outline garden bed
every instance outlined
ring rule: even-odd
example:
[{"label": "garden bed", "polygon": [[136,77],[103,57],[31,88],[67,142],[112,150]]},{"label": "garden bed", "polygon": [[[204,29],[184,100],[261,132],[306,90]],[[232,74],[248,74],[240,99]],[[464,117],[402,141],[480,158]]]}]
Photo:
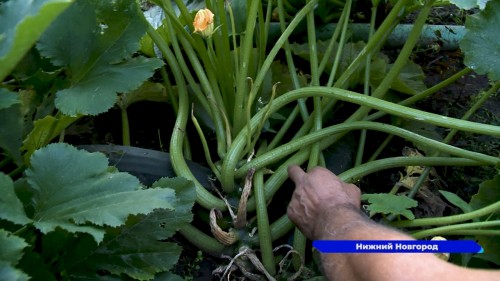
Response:
[{"label": "garden bed", "polygon": [[[420,204],[415,213],[417,218],[422,217],[450,215],[458,214],[461,210],[441,199],[438,190],[445,190],[457,194],[467,202],[477,192],[481,183],[495,175],[495,169],[491,167],[438,167],[431,184],[427,187],[430,192],[420,196],[432,196],[426,201],[419,197]],[[130,136],[133,146],[160,151],[168,151],[168,144],[175,120],[175,113],[168,103],[138,102],[128,108],[130,123]],[[418,103],[417,109],[456,118],[463,116],[480,91],[488,86],[488,79],[483,75],[470,73],[461,78],[455,83],[439,91],[430,97]],[[88,144],[122,144],[121,129],[115,125],[120,122],[120,108],[113,108],[109,112],[82,120],[68,128],[66,141],[75,145]],[[421,66],[425,75],[425,83],[429,88],[463,68],[463,54],[458,50],[417,49],[412,57],[413,61]],[[227,260],[204,255],[181,236],[177,236],[174,240],[183,245],[184,253],[176,268],[178,274],[189,276],[193,275],[194,280],[205,280],[217,266],[225,264]],[[493,155],[500,155],[500,143],[498,138],[461,133],[450,144],[467,149]],[[369,193],[377,191],[390,190],[400,179],[402,169],[390,169],[375,173],[364,178],[358,183],[364,191]],[[490,98],[470,120],[486,124],[500,125],[500,97],[497,95]],[[340,148],[335,149],[335,158],[340,154],[343,161],[330,161],[330,168],[340,173],[352,164],[355,153],[355,146],[345,144],[356,140],[354,136],[348,136],[349,141],[340,144]],[[405,147],[413,145],[400,138],[393,140],[383,157],[391,157],[400,156]],[[433,13],[437,15],[429,20],[433,22],[452,24],[464,19],[452,15],[448,18],[442,17],[447,13],[441,8],[436,8]],[[277,213],[286,207],[287,198],[291,196],[292,184],[288,183],[289,187],[277,195],[285,204],[274,206],[275,209],[269,209],[270,214]],[[193,160],[205,165],[202,150],[193,150]],[[389,48],[382,51],[390,57],[397,57],[398,49]],[[432,126],[432,131],[444,138],[446,131]],[[193,148],[201,147],[196,138],[189,138]],[[382,141],[376,141],[368,145],[374,151]],[[187,135],[197,135],[194,127],[190,126],[187,131]],[[296,65],[300,69],[309,69],[306,61],[303,65]],[[449,8],[451,13],[456,12],[457,8]],[[201,208],[194,212],[203,212]],[[375,136],[369,139],[379,139]],[[171,172],[164,175],[171,176]],[[459,255],[453,258],[460,259]]]},{"label": "garden bed", "polygon": [[[148,22],[135,2],[123,0],[101,3],[76,0],[74,4],[53,0],[39,4],[48,10],[27,6],[44,26],[39,34],[23,33],[24,29],[8,29],[8,55],[0,58],[6,69],[0,69],[0,146],[2,154],[0,181],[9,200],[0,201],[1,207],[9,212],[0,213],[0,243],[10,243],[16,251],[6,263],[14,276],[52,280],[77,278],[178,279],[204,280],[233,271],[233,278],[269,277],[306,279],[321,275],[310,245],[285,214],[294,186],[287,178],[286,167],[293,163],[308,169],[323,164],[346,181],[358,184],[364,193],[363,208],[374,220],[409,231],[417,238],[448,234],[458,239],[465,235],[438,226],[455,214],[474,213],[499,204],[495,196],[500,152],[500,74],[479,53],[500,48],[492,43],[475,44],[498,19],[490,14],[500,9],[499,1],[492,1],[484,11],[477,8],[464,12],[455,7],[399,1],[379,4],[376,20],[366,8],[378,1],[333,1],[286,2],[284,6],[268,6],[256,1],[229,3],[206,1],[211,10],[190,9],[197,1],[182,2],[158,1],[165,19],[156,23]],[[480,242],[487,252],[472,259],[470,255],[453,255],[452,262],[473,267],[496,267],[500,262],[498,241],[487,230],[464,223],[465,232]],[[471,12],[479,15],[467,19],[469,32],[460,42],[462,50],[445,46],[442,31],[431,31],[432,42],[417,40],[427,24],[463,25]],[[380,46],[391,28],[402,22],[412,24],[401,44]],[[366,42],[352,39],[361,32],[341,26],[373,21],[379,32],[366,30]],[[9,1],[0,8],[15,15],[25,3]],[[394,199],[375,209],[370,194]],[[471,217],[479,224],[500,219],[494,211],[488,216]],[[15,19],[29,27],[35,23],[20,16]],[[256,256],[252,265],[239,255]],[[402,20],[398,17],[406,10],[416,10]],[[421,218],[434,218],[433,224],[421,224]],[[294,255],[288,248],[272,249],[284,245],[293,245]],[[444,27],[450,34],[459,30]],[[277,264],[286,257],[285,266]]]}]

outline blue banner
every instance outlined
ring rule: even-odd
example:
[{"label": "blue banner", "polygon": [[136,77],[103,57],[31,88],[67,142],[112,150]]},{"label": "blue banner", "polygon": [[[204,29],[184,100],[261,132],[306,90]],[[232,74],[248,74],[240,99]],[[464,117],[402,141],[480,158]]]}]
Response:
[{"label": "blue banner", "polygon": [[317,240],[313,242],[313,246],[318,249],[321,253],[482,253],[483,251],[482,247],[473,240],[454,240],[450,241],[434,240],[430,240],[426,241],[422,240]]}]

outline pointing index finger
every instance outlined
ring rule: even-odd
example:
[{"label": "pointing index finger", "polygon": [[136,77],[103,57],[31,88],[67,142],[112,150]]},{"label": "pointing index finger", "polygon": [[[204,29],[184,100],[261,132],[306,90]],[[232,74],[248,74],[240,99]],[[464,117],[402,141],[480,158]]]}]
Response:
[{"label": "pointing index finger", "polygon": [[305,173],[299,166],[295,165],[290,165],[288,168],[288,174],[291,180],[295,183],[296,183],[300,182],[300,178],[302,178]]}]

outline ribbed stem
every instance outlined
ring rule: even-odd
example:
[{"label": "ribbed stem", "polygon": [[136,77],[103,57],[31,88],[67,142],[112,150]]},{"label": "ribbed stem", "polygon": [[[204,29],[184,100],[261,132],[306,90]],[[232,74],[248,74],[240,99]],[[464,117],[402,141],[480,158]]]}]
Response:
[{"label": "ribbed stem", "polygon": [[263,174],[263,170],[257,170],[254,176],[254,191],[256,200],[257,208],[257,218],[258,232],[261,254],[262,258],[262,262],[266,269],[270,274],[274,276],[276,272],[275,261],[273,251],[271,233],[268,216],[267,209],[267,202],[265,198],[264,185]]},{"label": "ribbed stem", "polygon": [[203,187],[196,179],[190,170],[183,155],[183,150],[184,132],[188,117],[189,109],[189,104],[187,88],[185,82],[174,55],[166,43],[155,29],[150,24],[147,31],[163,55],[170,67],[175,79],[179,95],[179,111],[177,117],[175,126],[172,135],[170,145],[170,152],[172,159],[173,168],[177,175],[185,177],[195,183],[197,195],[197,202],[201,205],[207,208],[211,208],[216,207],[222,210],[227,208],[224,202],[220,199],[214,196]]},{"label": "ribbed stem", "polygon": [[401,228],[416,227],[436,225],[448,225],[470,220],[492,214],[496,212],[500,212],[500,202],[497,202],[477,210],[470,212],[462,214],[444,217],[430,218],[425,218],[412,220],[408,220],[392,222],[390,226]]},{"label": "ribbed stem", "polygon": [[500,226],[500,219],[495,221],[491,221],[475,222],[470,223],[458,224],[451,225],[424,230],[412,233],[411,235],[416,239],[421,239],[425,237],[431,236],[442,235],[447,235],[449,231],[466,230],[473,231],[479,228],[490,227]]}]

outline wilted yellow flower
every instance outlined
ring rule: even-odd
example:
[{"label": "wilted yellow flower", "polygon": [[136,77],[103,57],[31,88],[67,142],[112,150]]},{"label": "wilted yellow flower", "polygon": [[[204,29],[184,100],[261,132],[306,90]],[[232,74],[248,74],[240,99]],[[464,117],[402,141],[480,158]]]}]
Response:
[{"label": "wilted yellow flower", "polygon": [[[439,258],[443,260],[448,261],[450,256],[450,253],[435,253],[435,255]],[[443,237],[439,236],[436,236],[432,238],[431,241],[445,241],[448,240]]]},{"label": "wilted yellow flower", "polygon": [[214,14],[208,9],[201,9],[196,13],[193,24],[195,30],[193,31],[199,33],[203,36],[206,37],[210,37],[214,32]]}]

